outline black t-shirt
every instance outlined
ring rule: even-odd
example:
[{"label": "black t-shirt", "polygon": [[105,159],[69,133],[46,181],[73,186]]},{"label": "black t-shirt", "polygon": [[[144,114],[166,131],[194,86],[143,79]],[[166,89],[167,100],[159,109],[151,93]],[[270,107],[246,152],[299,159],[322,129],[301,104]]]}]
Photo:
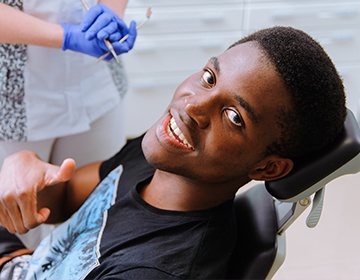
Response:
[{"label": "black t-shirt", "polygon": [[140,197],[137,188],[153,176],[154,168],[147,163],[141,149],[142,137],[131,141],[116,155],[102,164],[100,170],[102,181],[78,211],[65,223],[60,226],[40,247],[51,249],[46,251],[40,250],[33,255],[37,263],[30,265],[30,273],[38,279],[79,279],[84,277],[86,279],[220,279],[225,277],[228,262],[236,241],[236,231],[233,205],[231,201],[210,210],[186,212],[161,210],[148,204]]}]

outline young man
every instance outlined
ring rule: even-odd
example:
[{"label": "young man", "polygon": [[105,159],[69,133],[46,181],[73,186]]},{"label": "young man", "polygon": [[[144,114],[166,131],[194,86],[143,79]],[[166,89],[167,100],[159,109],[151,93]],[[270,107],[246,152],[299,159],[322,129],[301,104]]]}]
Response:
[{"label": "young man", "polygon": [[211,58],[202,70],[186,79],[176,90],[173,99],[161,118],[145,135],[131,141],[114,157],[102,163],[98,162],[75,171],[75,162],[69,158],[59,167],[42,162],[31,151],[23,151],[8,158],[0,174],[0,223],[12,233],[23,233],[44,222],[55,223],[64,222],[49,236],[45,239],[31,256],[15,258],[3,266],[3,275],[15,265],[11,262],[19,261],[23,267],[22,272],[29,279],[111,279],[220,279],[225,277],[227,266],[236,238],[232,201],[238,189],[251,180],[273,180],[286,176],[301,157],[329,146],[342,131],[346,112],[343,85],[332,62],[320,46],[302,31],[283,27],[275,27],[257,32],[241,40],[217,57]]}]

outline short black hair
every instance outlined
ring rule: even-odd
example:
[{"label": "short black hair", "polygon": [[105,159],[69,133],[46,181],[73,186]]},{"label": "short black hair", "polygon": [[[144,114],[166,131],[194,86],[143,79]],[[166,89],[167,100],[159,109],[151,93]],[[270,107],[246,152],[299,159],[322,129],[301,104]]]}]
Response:
[{"label": "short black hair", "polygon": [[292,111],[279,108],[277,115],[278,124],[281,129],[280,139],[268,147],[267,154],[275,154],[293,159],[300,158],[304,155],[318,151],[330,145],[342,133],[346,116],[346,102],[343,82],[330,58],[319,43],[303,31],[290,27],[277,26],[263,29],[247,36],[233,44],[229,48],[248,42],[255,43],[275,67],[277,72],[282,78],[290,94],[293,105]]}]

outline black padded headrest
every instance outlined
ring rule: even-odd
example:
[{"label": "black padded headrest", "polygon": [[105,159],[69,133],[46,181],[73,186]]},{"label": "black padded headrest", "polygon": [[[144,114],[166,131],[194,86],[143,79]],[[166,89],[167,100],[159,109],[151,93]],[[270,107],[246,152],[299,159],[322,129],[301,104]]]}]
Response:
[{"label": "black padded headrest", "polygon": [[272,196],[266,190],[264,184],[258,184],[244,192],[237,194],[234,200],[234,206],[237,220],[238,236],[237,244],[229,262],[228,273],[226,279],[265,279],[269,272],[274,262],[277,252],[278,247],[277,240],[277,234],[278,228],[276,210]]},{"label": "black padded headrest", "polygon": [[[360,153],[360,133],[359,126],[352,112],[348,110],[345,122],[345,129],[343,134],[333,147],[317,155],[312,158],[295,165],[293,170],[285,177],[278,180],[266,182],[265,183],[267,191],[274,197],[280,200],[291,200],[295,197],[297,199],[301,194],[320,181],[341,167]],[[319,189],[313,189],[312,193],[316,192]]]}]

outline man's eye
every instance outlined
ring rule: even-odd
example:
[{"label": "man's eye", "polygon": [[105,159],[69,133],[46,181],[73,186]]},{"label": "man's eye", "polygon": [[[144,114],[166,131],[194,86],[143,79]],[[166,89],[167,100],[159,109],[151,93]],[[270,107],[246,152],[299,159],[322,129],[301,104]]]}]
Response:
[{"label": "man's eye", "polygon": [[237,126],[243,126],[243,121],[239,114],[234,110],[232,109],[226,109],[225,112],[230,121]]},{"label": "man's eye", "polygon": [[202,80],[208,85],[212,87],[216,84],[215,78],[213,74],[210,70],[204,70],[204,72],[202,76]]}]

